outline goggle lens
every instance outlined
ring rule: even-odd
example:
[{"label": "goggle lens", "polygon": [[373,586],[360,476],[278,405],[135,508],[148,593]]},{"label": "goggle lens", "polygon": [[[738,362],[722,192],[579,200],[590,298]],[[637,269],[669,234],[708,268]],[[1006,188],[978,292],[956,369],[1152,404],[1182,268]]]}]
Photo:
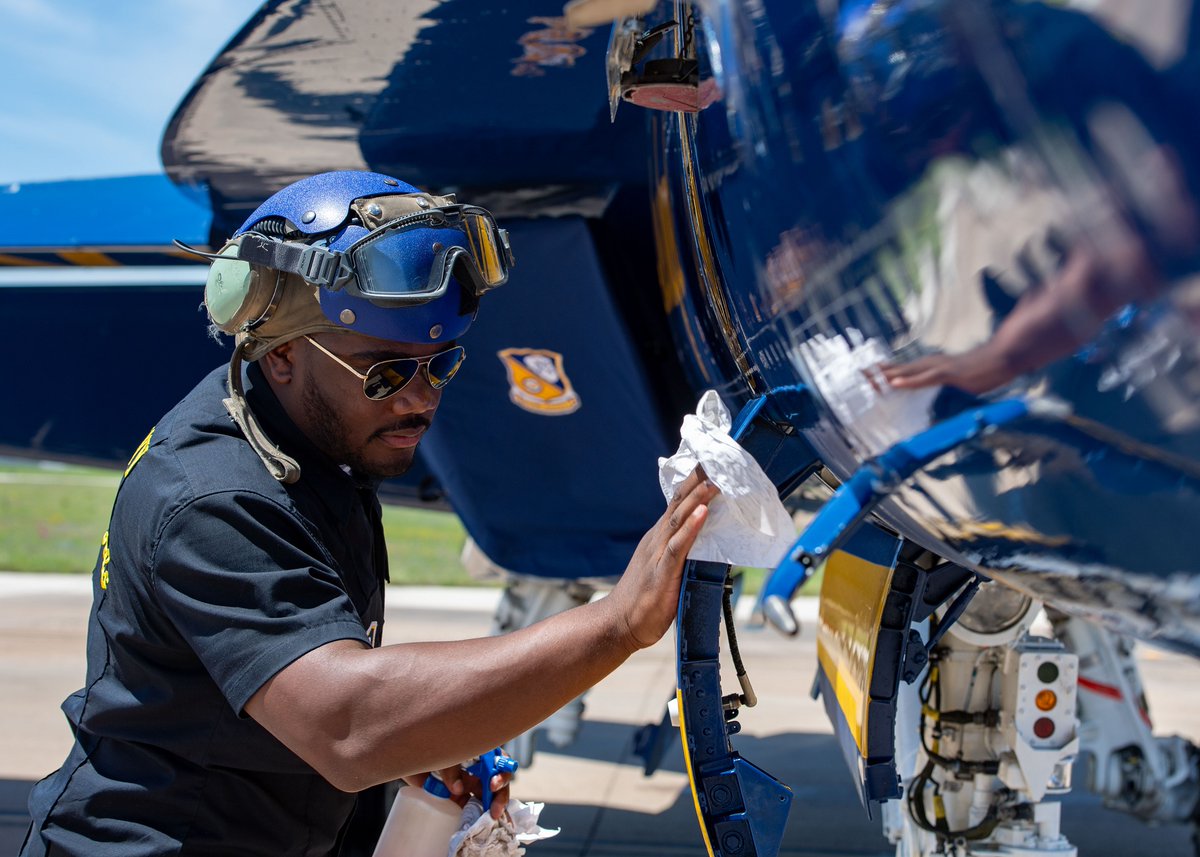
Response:
[{"label": "goggle lens", "polygon": [[420,218],[382,226],[345,251],[357,276],[353,287],[362,295],[372,300],[421,302],[441,293],[450,274],[452,263],[469,263],[473,271],[468,282],[461,282],[477,294],[505,283],[512,260],[505,231],[500,229],[487,211],[477,207],[458,206],[424,213]]},{"label": "goggle lens", "polygon": [[483,279],[488,285],[493,286],[503,282],[507,275],[507,271],[505,251],[501,244],[500,232],[490,217],[466,211],[463,216],[464,231],[467,237],[468,247]]}]

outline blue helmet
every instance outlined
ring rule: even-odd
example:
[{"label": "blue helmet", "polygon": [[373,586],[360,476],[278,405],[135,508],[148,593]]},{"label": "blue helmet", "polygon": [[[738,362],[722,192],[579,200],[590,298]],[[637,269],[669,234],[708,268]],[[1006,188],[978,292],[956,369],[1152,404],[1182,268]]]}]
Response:
[{"label": "blue helmet", "polygon": [[513,261],[506,233],[485,209],[459,204],[451,197],[432,196],[394,178],[373,172],[340,171],[316,175],[293,183],[270,197],[252,213],[216,259],[205,296],[216,325],[231,332],[256,329],[279,302],[277,288],[249,287],[253,268],[296,275],[314,287],[322,316],[334,326],[385,340],[429,344],[456,339],[466,331],[476,315],[479,295],[506,282]]},{"label": "blue helmet", "polygon": [[396,179],[373,172],[340,171],[321,174],[295,182],[267,199],[217,254],[182,248],[213,259],[205,289],[205,305],[215,326],[239,340],[229,363],[227,410],[273,476],[286,484],[299,479],[299,464],[275,445],[262,429],[244,397],[241,366],[244,360],[256,360],[273,348],[300,335],[321,330],[347,330],[394,342],[430,344],[453,340],[465,333],[476,315],[480,294],[505,283],[513,260],[506,233],[485,209],[456,203],[452,196],[432,196]]}]

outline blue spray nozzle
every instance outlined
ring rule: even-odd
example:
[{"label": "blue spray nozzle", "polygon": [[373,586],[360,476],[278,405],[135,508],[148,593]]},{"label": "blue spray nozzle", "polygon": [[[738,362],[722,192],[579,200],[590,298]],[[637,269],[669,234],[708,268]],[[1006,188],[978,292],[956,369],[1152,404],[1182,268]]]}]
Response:
[{"label": "blue spray nozzle", "polygon": [[465,768],[480,779],[482,790],[481,801],[485,812],[489,810],[492,800],[491,779],[498,773],[511,773],[517,771],[518,765],[516,760],[503,754],[502,748],[497,748],[482,755],[472,763]]},{"label": "blue spray nozzle", "polygon": [[[485,812],[490,809],[492,801],[491,778],[499,773],[512,773],[518,769],[518,761],[503,754],[502,748],[497,748],[463,765],[463,769],[480,779],[482,787],[481,801]],[[440,798],[451,798],[451,791],[438,776],[430,773],[422,786],[427,793]]]}]

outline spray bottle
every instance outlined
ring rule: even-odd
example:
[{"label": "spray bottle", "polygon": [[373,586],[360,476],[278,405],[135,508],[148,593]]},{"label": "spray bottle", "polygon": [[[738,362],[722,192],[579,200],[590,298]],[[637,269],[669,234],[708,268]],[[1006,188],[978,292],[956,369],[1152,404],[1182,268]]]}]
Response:
[{"label": "spray bottle", "polygon": [[[451,798],[450,790],[436,775],[430,774],[421,788],[401,787],[393,804],[372,857],[447,857],[451,837],[457,832],[462,810]],[[463,769],[478,777],[482,785],[481,801],[486,813],[492,802],[491,779],[498,773],[516,771],[517,761],[504,755],[498,748],[462,764]]]}]

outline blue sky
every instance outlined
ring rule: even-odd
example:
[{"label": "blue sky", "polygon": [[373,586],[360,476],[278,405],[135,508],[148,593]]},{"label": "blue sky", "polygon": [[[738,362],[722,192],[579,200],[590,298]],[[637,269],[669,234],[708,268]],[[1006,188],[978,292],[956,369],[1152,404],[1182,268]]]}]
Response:
[{"label": "blue sky", "polygon": [[196,77],[263,0],[142,0],[138,2],[97,2],[93,0],[0,0],[0,179],[2,183],[160,172],[159,142],[166,123]]}]

